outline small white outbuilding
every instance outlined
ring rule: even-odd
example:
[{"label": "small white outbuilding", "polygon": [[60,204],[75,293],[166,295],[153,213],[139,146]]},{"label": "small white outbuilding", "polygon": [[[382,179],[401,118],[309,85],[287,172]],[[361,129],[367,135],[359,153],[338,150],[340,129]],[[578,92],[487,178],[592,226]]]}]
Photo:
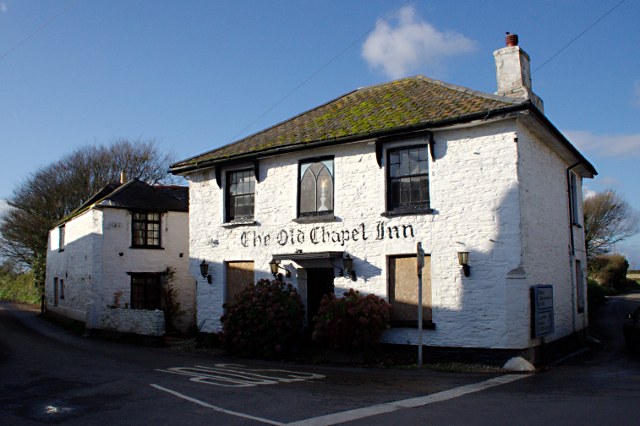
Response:
[{"label": "small white outbuilding", "polygon": [[[188,188],[175,186],[152,186],[134,178],[124,184],[109,184],[50,230],[47,255],[45,295],[47,311],[85,323],[86,328],[149,335],[163,335],[167,331],[186,331],[195,325],[195,281],[189,273],[188,220]],[[179,306],[171,317],[173,324],[165,324],[165,314],[168,299],[173,307]]]}]

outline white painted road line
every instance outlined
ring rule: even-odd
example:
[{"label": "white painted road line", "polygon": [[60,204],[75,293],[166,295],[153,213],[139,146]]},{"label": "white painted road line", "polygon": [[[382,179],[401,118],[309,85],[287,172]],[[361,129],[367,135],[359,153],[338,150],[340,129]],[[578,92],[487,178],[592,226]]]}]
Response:
[{"label": "white painted road line", "polygon": [[214,367],[203,366],[185,367],[174,367],[166,369],[158,369],[157,371],[181,375],[190,376],[190,381],[204,384],[229,387],[247,387],[259,385],[268,385],[303,381],[307,381],[324,378],[326,376],[318,374],[278,369],[252,369],[242,365],[232,364],[215,364]]},{"label": "white painted road line", "polygon": [[214,406],[205,402],[199,400],[169,389],[163,387],[155,384],[149,384],[153,387],[157,389],[171,394],[178,397],[210,409],[227,414],[261,422],[263,423],[280,426],[285,425],[282,423],[273,421],[229,410],[219,407]]},{"label": "white painted road line", "polygon": [[501,376],[478,383],[463,386],[434,394],[366,407],[303,420],[287,424],[287,426],[323,426],[346,422],[395,411],[407,408],[414,408],[459,397],[471,393],[477,392],[482,390],[516,381],[531,376],[522,374],[516,374]]},{"label": "white painted road line", "polygon": [[531,376],[527,374],[513,374],[496,377],[482,382],[467,385],[433,394],[356,409],[302,420],[290,423],[282,423],[221,408],[155,384],[149,384],[155,388],[213,410],[231,415],[249,419],[272,425],[287,426],[325,426],[337,424],[382,414],[390,413],[401,409],[422,407],[434,403],[444,401],[487,389],[516,381]]}]

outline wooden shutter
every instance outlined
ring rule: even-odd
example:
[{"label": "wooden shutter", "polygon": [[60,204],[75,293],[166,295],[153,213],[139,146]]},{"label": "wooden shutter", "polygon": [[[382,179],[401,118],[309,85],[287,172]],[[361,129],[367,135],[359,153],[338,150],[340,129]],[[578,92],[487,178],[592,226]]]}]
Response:
[{"label": "wooden shutter", "polygon": [[[402,325],[411,325],[403,323],[410,321],[416,324],[418,316],[418,291],[417,260],[416,256],[398,256],[389,258],[389,300],[393,308],[392,313],[391,320],[397,322],[402,322]],[[423,321],[432,321],[431,286],[431,272],[430,256],[425,256],[425,263],[422,274],[423,288],[423,293],[422,297],[423,305]]]},{"label": "wooden shutter", "polygon": [[244,261],[242,262],[227,262],[226,287],[226,294],[225,301],[229,302],[233,301],[236,295],[245,288],[254,282],[254,261]]}]

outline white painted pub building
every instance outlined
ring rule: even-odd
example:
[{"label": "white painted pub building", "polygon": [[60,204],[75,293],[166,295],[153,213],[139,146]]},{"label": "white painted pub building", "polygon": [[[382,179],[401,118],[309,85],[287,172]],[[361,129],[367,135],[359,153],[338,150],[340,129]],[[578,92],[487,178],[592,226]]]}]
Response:
[{"label": "white painted pub building", "polygon": [[[172,172],[188,178],[190,191],[190,239],[191,273],[199,279],[197,294],[197,321],[204,331],[220,331],[224,304],[243,287],[262,278],[272,278],[270,262],[301,292],[310,323],[323,294],[333,291],[338,295],[351,288],[388,299],[393,308],[391,328],[383,335],[383,342],[414,345],[418,342],[417,242],[427,254],[423,273],[423,319],[425,346],[436,348],[506,349],[531,357],[537,346],[583,332],[587,325],[584,235],[582,225],[582,179],[595,176],[595,169],[544,115],[541,100],[531,90],[528,55],[517,45],[517,36],[509,35],[506,47],[495,52],[498,94],[487,94],[419,76],[359,89],[246,138],[172,165]],[[211,283],[201,276],[200,265],[207,265]]]}]

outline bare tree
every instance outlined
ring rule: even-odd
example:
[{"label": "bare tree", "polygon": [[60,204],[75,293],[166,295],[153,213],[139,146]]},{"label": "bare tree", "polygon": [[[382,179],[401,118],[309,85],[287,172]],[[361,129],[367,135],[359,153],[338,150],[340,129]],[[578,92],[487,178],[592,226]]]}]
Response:
[{"label": "bare tree", "polygon": [[624,199],[616,191],[608,190],[586,198],[584,202],[585,241],[588,258],[610,252],[616,243],[620,242],[638,233],[639,229],[639,220],[638,216]]},{"label": "bare tree", "polygon": [[149,141],[120,139],[109,145],[99,145],[83,147],[55,162],[32,173],[26,181],[16,188],[8,202],[9,208],[0,219],[0,252],[8,259],[33,268],[37,284],[43,284],[48,231],[61,219],[70,213],[107,184],[118,181],[121,171],[129,178],[137,178],[151,184],[162,183],[172,183],[175,178],[168,174],[168,168],[174,160],[171,155],[160,153],[154,140]]}]

